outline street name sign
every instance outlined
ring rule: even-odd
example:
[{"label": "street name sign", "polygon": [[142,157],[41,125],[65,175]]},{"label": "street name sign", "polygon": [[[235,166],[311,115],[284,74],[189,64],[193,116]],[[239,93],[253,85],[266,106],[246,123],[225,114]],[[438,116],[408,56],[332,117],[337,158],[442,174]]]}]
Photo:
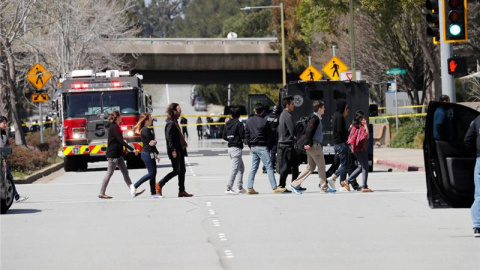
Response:
[{"label": "street name sign", "polygon": [[386,71],[386,75],[405,75],[406,73],[406,69],[394,68],[391,69]]}]

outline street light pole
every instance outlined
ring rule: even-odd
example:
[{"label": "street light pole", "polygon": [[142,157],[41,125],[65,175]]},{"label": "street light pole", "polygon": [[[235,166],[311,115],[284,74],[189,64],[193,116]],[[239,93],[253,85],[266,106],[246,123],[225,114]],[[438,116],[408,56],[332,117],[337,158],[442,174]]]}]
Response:
[{"label": "street light pole", "polygon": [[282,51],[282,59],[281,57],[282,65],[282,83],[285,87],[287,83],[286,78],[286,63],[285,44],[285,40],[284,19],[284,9],[283,2],[281,2],[280,5],[276,6],[263,6],[249,7],[249,6],[239,9],[241,10],[262,9],[276,8],[280,8],[281,12],[281,33],[282,39],[281,43]]}]

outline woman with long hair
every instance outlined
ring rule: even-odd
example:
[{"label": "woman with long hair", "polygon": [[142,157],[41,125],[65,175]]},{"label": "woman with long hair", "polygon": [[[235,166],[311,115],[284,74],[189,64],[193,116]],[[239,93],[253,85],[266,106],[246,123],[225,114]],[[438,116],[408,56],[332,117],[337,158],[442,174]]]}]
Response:
[{"label": "woman with long hair", "polygon": [[123,147],[125,147],[129,150],[135,152],[135,155],[138,155],[138,151],[126,143],[123,139],[122,132],[120,126],[122,122],[121,114],[118,110],[114,110],[111,114],[108,119],[110,123],[108,132],[108,136],[107,153],[106,153],[108,164],[107,174],[105,176],[103,180],[100,193],[98,198],[105,199],[111,199],[112,197],[105,194],[109,181],[115,170],[117,166],[118,166],[123,176],[125,182],[130,189],[132,197],[136,197],[145,191],[143,190],[137,193],[135,188],[130,179],[129,175],[123,156]]},{"label": "woman with long hair", "polygon": [[368,154],[367,152],[369,135],[369,131],[367,122],[365,118],[365,113],[360,110],[356,112],[352,125],[350,129],[350,134],[347,141],[347,144],[350,145],[352,152],[355,156],[358,162],[358,166],[349,177],[345,181],[341,183],[343,187],[349,190],[349,184],[354,181],[359,174],[362,173],[362,178],[363,182],[361,186],[357,188],[357,191],[366,192],[373,192],[373,190],[368,187],[367,183],[369,167],[368,164]]},{"label": "woman with long hair", "polygon": [[135,133],[141,135],[141,140],[143,144],[143,148],[141,153],[141,157],[146,166],[147,170],[147,174],[140,178],[134,185],[135,188],[137,188],[146,181],[149,180],[150,187],[151,193],[151,198],[155,199],[163,197],[159,194],[156,194],[155,186],[156,180],[157,171],[156,160],[160,162],[159,152],[156,147],[157,141],[155,140],[155,136],[153,128],[151,128],[154,120],[150,113],[143,113],[140,117],[140,119],[134,129]]},{"label": "woman with long hair", "polygon": [[197,135],[199,140],[203,139],[203,127],[202,122],[203,124],[202,118],[199,116],[197,119],[196,123],[197,125]]},{"label": "woman with long hair", "polygon": [[156,193],[163,196],[162,191],[164,185],[172,178],[178,175],[178,182],[179,190],[178,197],[190,197],[194,195],[185,191],[185,175],[186,171],[185,162],[185,156],[187,156],[187,144],[182,134],[178,119],[182,113],[180,105],[177,103],[172,103],[168,106],[167,113],[167,117],[165,129],[165,134],[167,149],[167,153],[172,165],[173,171],[168,174],[156,184]]}]

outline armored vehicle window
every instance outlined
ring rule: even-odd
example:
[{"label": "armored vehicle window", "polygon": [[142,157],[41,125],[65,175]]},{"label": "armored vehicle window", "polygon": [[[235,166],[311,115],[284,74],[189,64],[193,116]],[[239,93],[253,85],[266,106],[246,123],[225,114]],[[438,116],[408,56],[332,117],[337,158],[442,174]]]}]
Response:
[{"label": "armored vehicle window", "polygon": [[323,90],[317,90],[315,91],[310,91],[310,99],[313,100],[323,100],[324,94]]},{"label": "armored vehicle window", "polygon": [[346,92],[342,92],[338,90],[334,90],[333,92],[334,96],[334,99],[342,99],[346,100],[347,98],[347,94]]}]

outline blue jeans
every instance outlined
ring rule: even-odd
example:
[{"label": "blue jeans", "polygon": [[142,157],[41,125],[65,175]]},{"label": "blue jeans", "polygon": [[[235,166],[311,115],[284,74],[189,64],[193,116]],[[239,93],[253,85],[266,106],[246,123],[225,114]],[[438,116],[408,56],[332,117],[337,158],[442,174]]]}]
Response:
[{"label": "blue jeans", "polygon": [[340,160],[340,164],[338,169],[336,170],[335,175],[340,178],[341,181],[345,181],[347,172],[347,167],[349,156],[349,151],[348,147],[346,143],[341,143],[343,144],[335,144],[334,147],[335,153],[339,153],[338,154]]},{"label": "blue jeans", "polygon": [[150,183],[151,195],[156,195],[155,186],[157,170],[156,162],[155,158],[151,158],[150,154],[152,153],[148,152],[141,152],[141,158],[145,164],[147,169],[147,174],[145,175],[141,178],[134,184],[135,188],[137,188],[146,181],[150,179],[149,185]]},{"label": "blue jeans", "polygon": [[276,189],[277,186],[272,166],[268,149],[266,146],[251,146],[252,156],[252,165],[250,173],[248,179],[248,189],[253,189],[254,179],[259,166],[260,159],[266,168],[269,181],[271,185],[272,189]]},{"label": "blue jeans", "polygon": [[474,202],[471,207],[471,214],[474,228],[480,228],[480,157],[477,157],[476,162],[474,173],[474,183],[475,187],[474,198]]}]

